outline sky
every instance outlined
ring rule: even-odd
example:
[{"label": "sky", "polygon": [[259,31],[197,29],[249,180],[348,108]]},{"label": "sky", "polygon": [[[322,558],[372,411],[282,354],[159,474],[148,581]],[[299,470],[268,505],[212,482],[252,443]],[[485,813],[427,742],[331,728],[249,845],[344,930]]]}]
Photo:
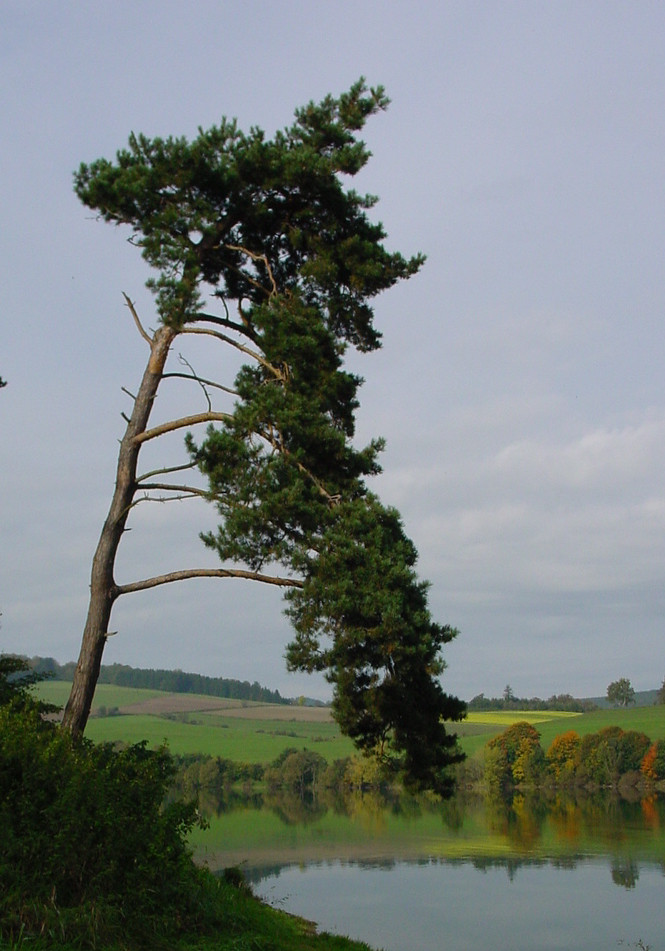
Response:
[{"label": "sky", "polygon": [[[375,312],[384,347],[351,363],[364,377],[357,440],[385,436],[384,472],[372,485],[386,503],[397,506],[420,553],[419,573],[429,581],[433,616],[461,631],[446,651],[445,689],[463,698],[500,695],[508,683],[517,696],[603,696],[610,681],[627,676],[637,691],[661,686],[665,672],[665,4],[658,2],[421,0],[417,5],[387,0],[193,0],[3,1],[0,10],[0,287],[0,376],[9,383],[0,393],[0,650],[76,660],[85,617],[91,557],[111,498],[122,417],[143,370],[147,351],[122,300],[128,292],[146,326],[156,326],[146,267],[123,231],[95,220],[72,192],[72,174],[81,162],[114,155],[131,133],[192,136],[228,116],[271,133],[290,124],[295,107],[347,89],[360,76],[385,87],[392,102],[363,132],[374,155],[354,185],[381,198],[372,214],[384,223],[389,248],[428,256],[421,273],[378,298]],[[262,683],[287,695],[330,696],[324,680],[286,673],[282,652],[291,635],[278,591],[245,582],[197,580],[125,596],[116,603],[104,662],[189,670]],[[176,568],[216,565],[197,536],[215,525],[215,513],[203,503],[137,506],[118,558],[116,578],[121,583]],[[200,394],[174,386],[162,390],[159,412],[178,415],[200,411]],[[196,350],[184,354],[200,370],[212,356]],[[182,449],[179,436],[163,449],[172,462]]]}]

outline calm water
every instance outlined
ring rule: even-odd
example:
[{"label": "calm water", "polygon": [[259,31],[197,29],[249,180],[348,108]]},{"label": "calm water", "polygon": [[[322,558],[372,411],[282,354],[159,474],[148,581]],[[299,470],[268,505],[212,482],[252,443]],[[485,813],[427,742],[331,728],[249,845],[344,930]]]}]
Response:
[{"label": "calm water", "polygon": [[573,869],[543,863],[522,865],[516,870],[504,864],[478,868],[471,861],[399,863],[389,866],[335,863],[288,867],[259,881],[254,891],[272,904],[317,922],[320,929],[349,935],[390,951],[554,951],[560,949],[599,951],[637,945],[638,939],[655,951],[665,947],[665,879],[661,868],[646,864],[632,866],[633,883],[629,888],[615,883],[610,862],[596,859],[580,861]]},{"label": "calm water", "polygon": [[320,929],[349,935],[386,951],[566,951],[610,951],[619,947],[665,951],[665,801],[659,797],[635,803],[607,797],[547,801],[517,797],[513,802],[455,801],[442,806],[413,801],[387,802],[369,796],[307,805],[284,797],[259,802],[218,804],[210,819],[211,828],[195,843],[199,856],[213,868],[240,863],[257,894],[275,906],[317,922]]}]

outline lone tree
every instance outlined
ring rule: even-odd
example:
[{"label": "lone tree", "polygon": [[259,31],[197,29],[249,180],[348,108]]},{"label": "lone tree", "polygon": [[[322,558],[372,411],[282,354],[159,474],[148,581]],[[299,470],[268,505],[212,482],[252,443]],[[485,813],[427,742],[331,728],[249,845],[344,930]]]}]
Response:
[{"label": "lone tree", "polygon": [[[256,127],[247,134],[225,119],[190,142],[183,138],[153,139],[133,134],[114,162],[101,159],[79,169],[75,176],[76,195],[105,221],[131,228],[131,239],[157,274],[147,284],[155,293],[159,327],[148,334],[128,296],[124,297],[150,353],[120,447],[115,491],[93,560],[88,618],[63,725],[78,736],[86,726],[114,603],[123,594],[195,577],[244,578],[283,587],[296,638],[287,648],[287,664],[292,670],[323,671],[333,687],[333,711],[341,727],[364,750],[376,754],[415,785],[446,789],[448,765],[461,759],[455,735],[447,732],[442,721],[462,719],[465,704],[441,690],[442,648],[458,632],[433,622],[427,604],[427,586],[415,576],[416,549],[403,531],[399,515],[370,492],[364,479],[379,472],[380,439],[358,449],[353,442],[360,378],[343,367],[349,347],[365,353],[381,346],[370,303],[379,293],[416,273],[425,259],[420,255],[407,259],[384,248],[385,230],[366,215],[377,200],[344,186],[366,164],[370,153],[357,135],[369,117],[389,104],[381,88],[369,89],[361,79],[346,94],[298,109],[293,125],[269,139]],[[114,580],[115,557],[133,505],[154,497],[165,499],[204,497],[215,506],[222,521],[202,539],[221,558],[222,568],[190,568],[123,584]],[[202,379],[188,363],[185,370],[165,371],[167,357],[177,338],[202,334],[212,347],[230,349],[239,359],[234,381]],[[206,403],[202,411],[152,425],[148,424],[160,382],[174,378],[193,380]],[[198,437],[186,433],[187,462],[143,473],[137,468],[141,447],[167,433],[188,429],[208,423]],[[206,481],[203,487],[173,478],[188,469],[198,469]]]},{"label": "lone tree", "polygon": [[622,706],[626,707],[635,702],[635,692],[631,685],[630,680],[626,678],[621,678],[616,681],[609,684],[607,690],[607,700],[616,706]]}]

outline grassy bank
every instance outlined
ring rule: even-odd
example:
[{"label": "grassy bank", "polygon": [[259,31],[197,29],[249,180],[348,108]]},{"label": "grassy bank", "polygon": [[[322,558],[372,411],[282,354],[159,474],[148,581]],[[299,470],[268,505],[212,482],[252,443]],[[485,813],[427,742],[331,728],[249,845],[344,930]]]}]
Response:
[{"label": "grassy bank", "polygon": [[[315,924],[270,907],[252,896],[248,890],[222,882],[218,890],[217,913],[223,920],[223,924],[214,935],[181,935],[170,938],[146,936],[146,942],[132,943],[121,942],[104,946],[104,951],[142,951],[146,948],[156,951],[260,951],[378,951],[361,942],[323,932],[318,933]],[[23,940],[20,936],[14,941],[0,941],[1,951],[80,951],[81,944],[61,943],[54,934],[41,938]]]}]

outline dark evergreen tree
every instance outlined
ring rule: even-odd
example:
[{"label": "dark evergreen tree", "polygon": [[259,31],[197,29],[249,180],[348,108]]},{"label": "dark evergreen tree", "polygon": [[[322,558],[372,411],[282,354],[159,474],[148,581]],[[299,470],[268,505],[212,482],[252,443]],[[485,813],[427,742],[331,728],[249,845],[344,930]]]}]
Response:
[{"label": "dark evergreen tree", "polygon": [[[98,675],[113,602],[122,594],[194,576],[244,577],[283,586],[289,593],[288,609],[297,633],[287,659],[293,669],[325,670],[334,688],[335,714],[343,730],[419,785],[446,788],[446,766],[459,758],[454,735],[447,734],[442,721],[460,719],[465,707],[440,689],[441,648],[456,632],[431,621],[425,587],[414,575],[415,551],[395,514],[368,491],[365,479],[379,471],[380,439],[358,449],[353,442],[360,379],[343,366],[346,350],[372,351],[381,344],[373,322],[372,299],[420,269],[422,255],[407,259],[384,248],[384,228],[367,217],[376,200],[347,187],[347,181],[364,167],[371,153],[357,136],[369,116],[388,106],[384,92],[359,81],[347,94],[299,109],[293,125],[269,139],[257,128],[246,134],[226,120],[191,141],[133,136],[114,162],[100,160],[80,168],[74,181],[79,198],[108,222],[131,227],[133,240],[157,274],[152,282],[161,326],[151,335],[144,330],[129,298],[127,303],[152,352],[120,450],[115,494],[93,563],[90,609],[65,723],[76,734],[84,728]],[[121,585],[113,578],[115,555],[138,490],[167,498],[202,495],[216,505],[222,522],[203,538],[226,566],[219,569],[188,569]],[[164,370],[168,353],[177,336],[200,333],[238,353],[240,365],[232,386]],[[186,436],[190,460],[208,480],[204,489],[159,478],[186,466],[137,475],[139,447],[165,432],[210,424],[206,434]],[[158,385],[163,377],[185,375],[199,382],[207,398],[206,411],[147,428]],[[212,411],[212,389],[225,401],[221,411]]]}]

